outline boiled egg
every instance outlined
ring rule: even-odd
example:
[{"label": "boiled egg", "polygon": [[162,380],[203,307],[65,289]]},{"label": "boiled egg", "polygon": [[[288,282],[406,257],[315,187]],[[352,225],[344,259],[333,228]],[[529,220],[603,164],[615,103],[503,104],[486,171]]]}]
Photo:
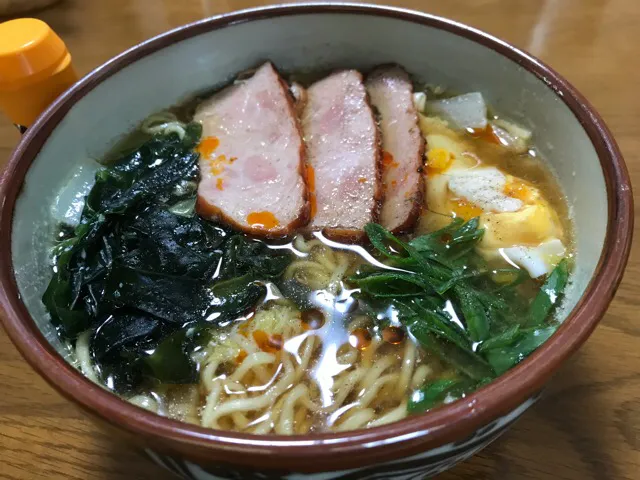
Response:
[{"label": "boiled egg", "polygon": [[549,273],[566,254],[566,248],[562,240],[564,236],[563,228],[558,215],[539,189],[530,183],[483,161],[475,150],[473,144],[461,134],[449,128],[443,120],[422,116],[420,124],[428,146],[425,174],[427,209],[420,220],[419,231],[424,233],[442,228],[450,222],[452,217],[460,217],[466,220],[479,216],[481,226],[485,231],[477,251],[488,260],[502,258],[508,263],[524,269],[534,278]]}]

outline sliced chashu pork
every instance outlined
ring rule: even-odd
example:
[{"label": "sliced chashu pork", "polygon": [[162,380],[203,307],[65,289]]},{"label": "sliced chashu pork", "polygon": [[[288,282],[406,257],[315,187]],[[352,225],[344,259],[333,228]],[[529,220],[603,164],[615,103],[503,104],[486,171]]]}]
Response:
[{"label": "sliced chashu pork", "polygon": [[202,139],[198,149],[201,155],[199,162],[201,178],[198,188],[197,212],[204,217],[220,219],[236,228],[256,235],[273,237],[287,234],[308,222],[310,207],[305,179],[304,147],[297,117],[287,86],[269,62],[259,67],[252,77],[225,89],[199,105],[194,119],[202,123]]},{"label": "sliced chashu pork", "polygon": [[420,214],[423,198],[423,184],[420,172],[424,151],[424,141],[418,125],[418,114],[413,102],[413,88],[409,76],[402,68],[395,66],[385,66],[375,70],[367,76],[366,85],[372,106],[378,111],[383,150],[382,163],[382,177],[384,188],[384,200],[380,215],[380,223],[386,228],[395,232],[407,231],[413,227]]},{"label": "sliced chashu pork", "polygon": [[308,88],[301,115],[303,132],[307,148],[307,161],[309,165],[309,188],[315,187],[311,193],[312,211],[311,229],[323,229],[330,237],[344,239],[357,239],[362,236],[363,228],[367,223],[377,221],[381,194],[380,169],[380,152],[378,132],[372,109],[369,105],[361,74],[353,69],[335,73],[313,84]]}]

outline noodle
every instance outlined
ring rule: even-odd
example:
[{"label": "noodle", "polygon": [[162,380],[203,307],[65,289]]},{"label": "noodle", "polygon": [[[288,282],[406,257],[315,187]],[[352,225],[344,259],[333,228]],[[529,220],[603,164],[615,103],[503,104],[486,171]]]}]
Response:
[{"label": "noodle", "polygon": [[303,260],[295,260],[287,268],[284,275],[284,279],[295,279],[315,290],[325,289],[334,294],[338,291],[341,281],[354,259],[353,254],[333,250],[318,239],[307,241],[301,236],[297,236],[294,241],[294,247],[302,252],[310,255]]},{"label": "noodle", "polygon": [[183,123],[179,121],[175,115],[169,112],[161,112],[147,117],[140,126],[140,130],[145,133],[152,135],[162,134],[163,135],[168,135],[172,133],[176,133],[182,141],[186,133]]},{"label": "noodle", "polygon": [[[342,366],[333,377],[329,406],[320,406],[321,386],[314,378],[315,367],[326,353],[321,336],[305,331],[299,311],[286,302],[276,300],[272,305],[257,311],[255,315],[212,343],[203,366],[201,385],[207,393],[201,413],[201,424],[208,427],[222,427],[259,434],[274,433],[288,435],[308,432],[315,429],[339,431],[366,426],[370,422],[385,423],[406,415],[405,395],[414,374],[418,351],[412,341],[406,339],[402,345],[388,345],[377,335],[362,352],[352,346],[345,340],[334,351],[336,366]],[[316,239],[308,241],[299,236],[294,241],[294,247],[307,255],[292,262],[285,273],[285,279],[295,279],[313,289],[327,291],[332,295],[338,295],[342,288],[342,280],[355,263],[352,254],[333,250]],[[285,340],[285,348],[274,354],[260,350],[252,336],[258,330],[278,333]],[[370,327],[371,319],[364,315],[356,315],[349,321],[348,330]],[[225,375],[215,375],[222,364],[236,365]],[[292,341],[295,348],[289,352],[286,341]],[[322,328],[332,329],[330,323]],[[238,360],[241,350],[245,356]]]},{"label": "noodle", "polygon": [[402,399],[406,395],[411,379],[411,374],[413,373],[416,359],[416,347],[413,342],[407,341],[405,345],[404,357],[402,363],[401,371],[398,379],[396,391],[396,395],[398,399]]},{"label": "noodle", "polygon": [[[348,334],[342,334],[335,341],[325,335],[332,329],[349,332],[359,329],[371,330],[372,318],[359,313],[350,318],[347,325],[340,325],[343,320],[329,318],[319,331],[308,331],[302,321],[301,312],[286,300],[279,298],[258,309],[250,318],[214,334],[210,343],[197,357],[200,364],[200,383],[198,387],[167,386],[163,391],[137,394],[128,399],[134,404],[151,411],[208,427],[262,434],[274,433],[286,435],[301,434],[313,431],[339,431],[385,424],[407,416],[407,390],[421,385],[434,372],[433,365],[422,363],[420,349],[407,337],[398,345],[387,344],[378,333],[359,350],[348,343]],[[333,250],[316,239],[308,241],[298,236],[294,241],[294,247],[307,255],[292,262],[285,273],[285,279],[295,279],[315,290],[323,290],[337,298],[343,288],[343,279],[354,266],[356,258],[349,253]],[[322,384],[316,380],[314,372],[328,351],[324,342],[338,341],[332,352],[335,371],[330,377],[328,397],[331,401],[323,406]],[[89,352],[89,331],[78,337],[75,348],[80,368],[86,376],[97,382],[97,376]],[[284,346],[274,351],[264,351],[256,339],[276,334],[284,340]],[[146,126],[149,131],[165,126],[169,121],[167,116],[155,119]]]},{"label": "noodle", "polygon": [[356,410],[349,414],[345,420],[341,424],[337,426],[336,431],[340,432],[343,431],[355,429],[363,427],[375,416],[375,412],[372,408],[368,408],[363,410]]},{"label": "noodle", "polygon": [[91,359],[89,346],[89,342],[91,331],[88,330],[79,335],[76,341],[75,348],[76,357],[79,363],[80,369],[85,376],[95,383],[100,384],[99,380]]}]

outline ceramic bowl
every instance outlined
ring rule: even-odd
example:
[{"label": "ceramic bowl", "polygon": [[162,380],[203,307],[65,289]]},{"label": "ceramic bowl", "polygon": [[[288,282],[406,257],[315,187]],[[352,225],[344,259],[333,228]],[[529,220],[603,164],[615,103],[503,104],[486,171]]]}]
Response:
[{"label": "ceramic bowl", "polygon": [[[227,478],[355,479],[422,478],[443,471],[486,446],[532,405],[552,373],[585,341],[603,315],[619,283],[628,256],[632,230],[632,198],[629,179],[621,154],[599,115],[568,82],[538,60],[504,42],[472,28],[451,21],[411,11],[375,6],[320,3],[249,10],[203,20],[177,29],[140,44],[93,71],[57,100],[27,133],[12,156],[2,178],[0,202],[0,299],[6,331],[26,359],[51,385],[94,418],[139,444],[158,462],[186,478],[208,479]],[[418,79],[462,91],[481,91],[496,111],[534,130],[539,151],[550,163],[565,190],[575,223],[576,270],[563,313],[564,324],[545,345],[507,374],[464,399],[431,412],[382,427],[337,434],[296,436],[259,436],[210,430],[160,417],[129,404],[83,378],[56,337],[39,300],[49,277],[48,248],[54,219],[78,199],[58,197],[56,192],[73,177],[91,179],[85,159],[101,157],[117,139],[149,114],[180,101],[191,94],[228,81],[234,74],[269,58],[284,71],[353,67],[365,70],[382,63],[399,62]]]}]

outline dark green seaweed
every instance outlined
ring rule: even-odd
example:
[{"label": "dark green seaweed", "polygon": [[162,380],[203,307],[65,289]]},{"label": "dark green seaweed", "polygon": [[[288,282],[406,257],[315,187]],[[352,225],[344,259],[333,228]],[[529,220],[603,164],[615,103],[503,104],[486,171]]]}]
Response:
[{"label": "dark green seaweed", "polygon": [[95,183],[88,195],[79,225],[54,248],[54,274],[42,299],[61,337],[73,341],[84,331],[90,330],[90,352],[102,380],[119,392],[138,389],[144,382],[189,383],[197,380],[196,366],[190,356],[197,342],[201,342],[209,326],[232,320],[255,308],[267,292],[264,282],[278,279],[292,259],[290,255],[204,220],[194,213],[195,188],[198,178],[196,145],[200,136],[200,125],[190,123],[182,140],[175,134],[154,136],[97,173]]}]

